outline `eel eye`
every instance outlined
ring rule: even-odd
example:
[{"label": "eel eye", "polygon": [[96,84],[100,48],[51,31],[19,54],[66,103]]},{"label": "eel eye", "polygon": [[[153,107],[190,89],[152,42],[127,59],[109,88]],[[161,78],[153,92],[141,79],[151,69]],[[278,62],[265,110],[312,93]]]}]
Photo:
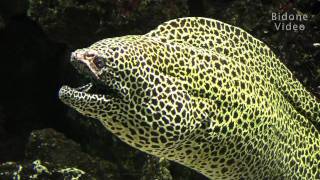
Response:
[{"label": "eel eye", "polygon": [[93,59],[93,63],[94,63],[96,67],[100,69],[104,67],[105,65],[104,59],[99,57],[97,57]]},{"label": "eel eye", "polygon": [[87,59],[91,59],[95,57],[95,54],[93,53],[88,53],[88,52],[84,54],[84,58]]}]

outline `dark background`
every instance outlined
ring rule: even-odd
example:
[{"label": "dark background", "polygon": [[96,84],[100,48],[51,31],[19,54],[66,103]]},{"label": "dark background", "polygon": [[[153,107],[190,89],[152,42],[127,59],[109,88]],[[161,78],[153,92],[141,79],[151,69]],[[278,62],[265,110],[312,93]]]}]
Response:
[{"label": "dark background", "polygon": [[[173,179],[186,179],[186,175],[191,179],[206,179],[196,173],[173,163],[169,164],[159,164],[157,160],[125,145],[107,132],[95,121],[80,116],[58,100],[57,95],[60,86],[64,84],[77,84],[82,81],[69,62],[70,52],[78,48],[85,47],[100,39],[128,34],[143,34],[154,28],[160,23],[173,18],[189,16],[204,16],[220,20],[233,25],[241,27],[270,46],[302,83],[314,94],[319,97],[320,75],[320,47],[315,47],[313,43],[320,43],[320,2],[316,0],[297,1],[293,0],[263,0],[251,1],[241,0],[235,1],[211,0],[126,0],[122,1],[112,0],[95,0],[91,1],[77,0],[32,0],[28,1],[18,0],[0,0],[0,143],[0,164],[9,161],[26,165],[36,159],[41,159],[48,162],[54,167],[65,165],[86,169],[95,169],[97,164],[91,164],[89,168],[78,164],[74,159],[67,163],[63,161],[55,162],[56,158],[46,159],[46,153],[52,153],[51,150],[34,153],[35,149],[33,142],[47,143],[54,138],[56,143],[63,141],[75,143],[78,151],[93,159],[100,158],[111,164],[108,168],[113,167],[108,173],[114,175],[108,179],[146,179],[155,177],[162,167],[167,167],[170,171]],[[276,31],[271,18],[271,12],[305,14],[309,17],[308,21],[301,22],[306,26],[306,30],[297,32],[289,31]],[[100,172],[93,171],[90,175],[99,179],[105,179],[106,175]],[[29,136],[32,131],[38,136]],[[100,168],[104,170],[104,165],[99,164]],[[119,175],[112,170],[121,172]],[[69,149],[63,151],[74,152]]]}]

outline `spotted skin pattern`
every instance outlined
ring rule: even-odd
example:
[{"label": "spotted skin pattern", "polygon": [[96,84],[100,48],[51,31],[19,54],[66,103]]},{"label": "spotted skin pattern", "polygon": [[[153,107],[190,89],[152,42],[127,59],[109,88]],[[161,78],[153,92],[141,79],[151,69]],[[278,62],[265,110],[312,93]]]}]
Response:
[{"label": "spotted skin pattern", "polygon": [[211,179],[320,179],[320,143],[319,132],[315,127],[320,124],[320,102],[300,84],[267,46],[241,29],[216,20],[204,18],[189,17],[172,20],[164,23],[145,35],[134,35],[104,39],[87,48],[77,50],[73,53],[71,61],[79,72],[91,77],[105,86],[117,92],[117,96],[110,94],[96,94],[64,86],[60,89],[59,96],[62,101],[84,115],[99,119],[106,128],[126,143],[144,152],[178,162],[199,172]]}]

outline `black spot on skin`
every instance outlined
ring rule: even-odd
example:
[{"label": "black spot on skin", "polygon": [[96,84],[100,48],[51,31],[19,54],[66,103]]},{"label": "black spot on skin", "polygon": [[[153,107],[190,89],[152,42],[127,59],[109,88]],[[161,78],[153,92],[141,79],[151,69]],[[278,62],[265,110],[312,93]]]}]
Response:
[{"label": "black spot on skin", "polygon": [[217,108],[220,108],[222,103],[220,102],[222,101],[217,100],[216,102]]},{"label": "black spot on skin", "polygon": [[176,124],[177,123],[180,123],[181,121],[181,117],[180,116],[176,116],[174,120]]},{"label": "black spot on skin", "polygon": [[233,129],[234,125],[234,122],[230,122],[228,126],[229,126],[229,129]]},{"label": "black spot on skin", "polygon": [[148,128],[149,126],[150,125],[145,122],[141,122],[141,126]]},{"label": "black spot on skin", "polygon": [[162,122],[163,120],[164,124],[169,124],[170,123],[168,119],[167,117],[166,119],[165,115],[163,118],[162,116]]},{"label": "black spot on skin", "polygon": [[132,136],[131,136],[127,134],[126,137],[129,139],[133,140]]},{"label": "black spot on skin", "polygon": [[199,95],[200,94],[202,95],[205,94],[205,90],[204,89],[200,89]]},{"label": "black spot on skin", "polygon": [[126,76],[126,74],[122,71],[119,72],[121,77],[122,78],[124,79]]},{"label": "black spot on skin", "polygon": [[230,117],[227,113],[225,116],[225,121],[229,121]]},{"label": "black spot on skin", "polygon": [[233,114],[233,118],[235,119],[238,118],[238,112],[236,110]]},{"label": "black spot on skin", "polygon": [[222,157],[219,162],[222,163],[226,162],[225,161],[224,157],[223,159]]},{"label": "black spot on skin", "polygon": [[172,137],[174,135],[170,132],[167,132],[165,133],[167,137]]},{"label": "black spot on skin", "polygon": [[146,89],[147,89],[148,85],[145,81],[143,84],[143,88]]},{"label": "black spot on skin", "polygon": [[226,134],[227,130],[227,127],[225,126],[223,126],[221,132],[224,134]]},{"label": "black spot on skin", "polygon": [[[169,131],[174,131],[174,127],[172,126],[168,126],[167,129]],[[180,126],[175,126],[178,127]]]},{"label": "black spot on skin", "polygon": [[249,119],[253,119],[254,115],[252,112],[249,116]]},{"label": "black spot on skin", "polygon": [[177,111],[180,112],[183,106],[183,104],[179,102],[176,103],[177,107]]},{"label": "black spot on skin", "polygon": [[215,165],[211,165],[210,167],[213,169],[217,168],[219,166]]},{"label": "black spot on skin", "polygon": [[166,109],[169,113],[172,109],[172,106],[170,105],[166,105]]},{"label": "black spot on skin", "polygon": [[152,104],[156,106],[158,103],[157,99],[152,99]]},{"label": "black spot on skin", "polygon": [[209,148],[205,148],[204,151],[206,153],[208,153],[210,149]]},{"label": "black spot on skin", "polygon": [[142,146],[140,144],[134,143],[134,147],[135,146],[138,148],[142,148]]},{"label": "black spot on skin", "polygon": [[230,32],[230,27],[229,26],[225,26],[225,30],[228,32]]},{"label": "black spot on skin", "polygon": [[220,69],[220,64],[219,63],[215,63],[215,65],[216,69]]},{"label": "black spot on skin", "polygon": [[132,135],[136,135],[137,134],[135,130],[130,128],[129,129],[129,130]]},{"label": "black spot on skin", "polygon": [[179,27],[179,24],[175,21],[174,21],[170,23],[170,27],[171,26],[175,28]]},{"label": "black spot on skin", "polygon": [[242,34],[245,40],[247,38],[247,34],[246,33],[242,33]]},{"label": "black spot on skin", "polygon": [[172,137],[171,140],[174,141],[178,141],[179,140],[179,136],[176,135]]},{"label": "black spot on skin", "polygon": [[127,128],[128,128],[128,124],[126,123],[122,123],[123,126]]},{"label": "black spot on skin", "polygon": [[[160,101],[160,105],[161,109],[163,109],[165,105],[163,101]],[[162,99],[160,97],[157,98]]]},{"label": "black spot on skin", "polygon": [[250,127],[253,128],[254,128],[255,124],[253,121],[251,122],[250,123]]},{"label": "black spot on skin", "polygon": [[243,128],[246,129],[247,129],[248,125],[245,121],[243,124]]},{"label": "black spot on skin", "polygon": [[227,61],[225,59],[221,59],[221,64],[226,65],[227,65]]},{"label": "black spot on skin", "polygon": [[218,30],[221,30],[221,24],[220,23],[216,23],[216,26]]},{"label": "black spot on skin", "polygon": [[157,136],[155,137],[159,136],[159,133],[155,131],[151,131],[151,135],[153,136]]},{"label": "black spot on skin", "polygon": [[198,22],[203,25],[205,25],[205,20],[204,19],[200,19]]},{"label": "black spot on skin", "polygon": [[158,122],[153,122],[152,124],[152,128],[155,129],[157,129],[159,127],[157,123]]},{"label": "black spot on skin", "polygon": [[155,113],[154,115],[154,119],[157,120],[159,120],[161,116],[161,114],[159,113]]},{"label": "black spot on skin", "polygon": [[219,133],[220,131],[220,126],[215,126],[214,128],[214,132]]},{"label": "black spot on skin", "polygon": [[225,95],[221,95],[220,99],[223,101],[227,98],[226,97]]},{"label": "black spot on skin", "polygon": [[227,172],[228,170],[228,168],[224,167],[221,169],[221,173],[223,174]]},{"label": "black spot on skin", "polygon": [[233,159],[229,159],[230,160],[226,160],[228,161],[226,162],[228,166],[229,164],[229,166],[235,163],[235,160]]},{"label": "black spot on skin", "polygon": [[155,149],[159,149],[161,147],[158,145],[151,145],[151,148]]},{"label": "black spot on skin", "polygon": [[165,129],[162,127],[160,127],[159,130],[160,133],[163,134],[165,133]]},{"label": "black spot on skin", "polygon": [[147,121],[150,122],[154,121],[153,120],[152,116],[147,115],[149,116],[147,116]]},{"label": "black spot on skin", "polygon": [[132,73],[131,72],[130,70],[125,70],[126,75],[128,76]]},{"label": "black spot on skin", "polygon": [[226,152],[226,147],[222,147],[219,152],[220,155],[224,155]]},{"label": "black spot on skin", "polygon": [[186,22],[185,18],[184,20],[183,18],[180,22],[181,27],[185,26]]},{"label": "black spot on skin", "polygon": [[151,138],[151,141],[155,143],[159,143],[157,138]]},{"label": "black spot on skin", "polygon": [[116,51],[114,55],[115,59],[119,57],[119,53],[117,52]]},{"label": "black spot on skin", "polygon": [[188,149],[187,151],[186,149],[186,155],[192,154],[191,153],[192,151]]},{"label": "black spot on skin", "polygon": [[214,137],[212,140],[213,143],[220,143],[221,141],[221,139],[217,137]]},{"label": "black spot on skin", "polygon": [[158,92],[162,92],[163,91],[162,87],[159,87],[157,88]]},{"label": "black spot on skin", "polygon": [[160,140],[162,144],[163,142],[163,144],[167,142],[167,140],[164,136],[160,136]]}]

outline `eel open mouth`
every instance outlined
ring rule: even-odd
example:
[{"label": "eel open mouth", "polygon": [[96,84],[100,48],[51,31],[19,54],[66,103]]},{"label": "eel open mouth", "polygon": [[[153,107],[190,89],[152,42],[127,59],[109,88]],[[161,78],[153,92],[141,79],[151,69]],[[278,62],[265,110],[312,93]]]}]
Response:
[{"label": "eel open mouth", "polygon": [[103,84],[95,82],[90,82],[86,84],[85,85],[74,88],[73,89],[79,92],[82,92],[90,94],[102,95],[106,95],[114,97],[119,97],[119,93],[115,90],[110,87],[104,86]]},{"label": "eel open mouth", "polygon": [[77,88],[75,88],[75,90],[83,92],[87,92],[92,88],[93,84],[91,83],[89,83],[83,86],[81,86]]},{"label": "eel open mouth", "polygon": [[59,93],[59,99],[63,101],[65,103],[70,105],[71,104],[78,102],[84,101],[85,99],[97,97],[102,97],[105,99],[116,98],[120,98],[120,93],[117,91],[100,83],[94,82],[90,82],[85,85],[79,87],[73,88],[69,86],[65,85],[60,88]]}]

